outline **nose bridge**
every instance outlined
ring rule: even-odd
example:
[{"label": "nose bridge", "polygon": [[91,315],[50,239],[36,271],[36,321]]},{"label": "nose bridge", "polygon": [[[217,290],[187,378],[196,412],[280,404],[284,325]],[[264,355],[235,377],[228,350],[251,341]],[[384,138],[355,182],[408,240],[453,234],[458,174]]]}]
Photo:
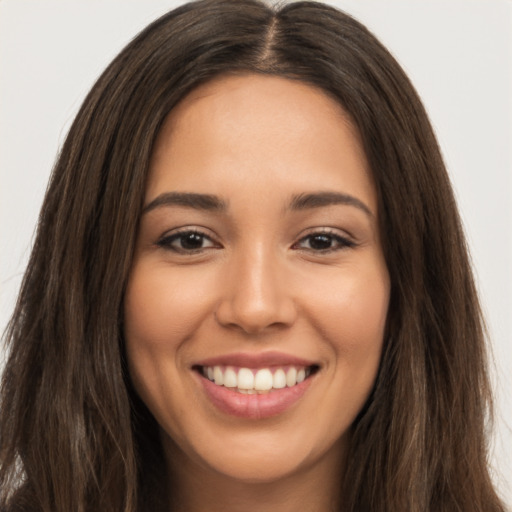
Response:
[{"label": "nose bridge", "polygon": [[250,333],[257,333],[273,325],[289,325],[295,319],[295,309],[289,288],[286,284],[286,271],[284,262],[269,244],[261,243],[251,243],[235,254],[230,263],[229,271],[230,275],[217,313],[218,320],[225,325],[235,325]]}]

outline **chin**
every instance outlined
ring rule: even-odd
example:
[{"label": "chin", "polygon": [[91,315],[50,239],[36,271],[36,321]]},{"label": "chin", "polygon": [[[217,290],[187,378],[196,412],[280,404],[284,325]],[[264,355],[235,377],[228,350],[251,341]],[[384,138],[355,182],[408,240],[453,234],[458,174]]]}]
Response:
[{"label": "chin", "polygon": [[223,479],[231,479],[233,483],[248,484],[270,484],[279,482],[307,472],[317,466],[337,467],[343,459],[347,440],[345,435],[334,441],[325,435],[324,443],[319,443],[311,434],[311,429],[304,431],[296,430],[295,435],[279,430],[279,424],[260,432],[239,432],[226,437],[219,432],[211,439],[204,439],[200,442],[189,445],[181,440],[178,445],[166,435],[164,445],[174,460],[183,458],[186,464],[193,460],[194,471],[206,478],[213,475]]}]

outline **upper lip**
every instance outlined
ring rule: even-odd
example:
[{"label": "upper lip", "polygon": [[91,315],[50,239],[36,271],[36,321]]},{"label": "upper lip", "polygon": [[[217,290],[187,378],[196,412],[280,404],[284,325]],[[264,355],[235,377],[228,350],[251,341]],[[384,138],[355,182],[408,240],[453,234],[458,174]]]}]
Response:
[{"label": "upper lip", "polygon": [[250,368],[259,368],[275,366],[291,366],[310,367],[308,366],[319,365],[313,361],[298,357],[295,355],[272,351],[257,353],[234,353],[216,356],[200,360],[192,366],[212,367],[213,366],[230,366]]}]

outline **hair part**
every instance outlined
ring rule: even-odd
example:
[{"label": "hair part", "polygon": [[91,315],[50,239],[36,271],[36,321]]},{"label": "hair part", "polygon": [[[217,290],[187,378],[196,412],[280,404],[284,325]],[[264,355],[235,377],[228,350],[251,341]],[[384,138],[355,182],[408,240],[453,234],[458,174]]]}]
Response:
[{"label": "hair part", "polygon": [[34,246],[6,338],[10,352],[1,387],[0,438],[0,510],[136,512],[160,510],[167,506],[162,476],[166,472],[156,422],[131,387],[124,357],[122,302],[133,253],[153,145],[166,116],[193,88],[225,73],[263,73],[302,81],[337,99],[359,131],[378,195],[381,240],[391,279],[391,297],[383,356],[374,391],[354,424],[343,488],[344,511],[504,511],[488,476],[485,429],[492,399],[486,369],[483,325],[464,238],[451,187],[432,128],[414,88],[391,55],[362,24],[336,9],[314,2],[294,2],[274,9],[256,0],[200,0],[179,7],[152,23],[127,46],[102,74],[82,105],[58,157],[41,212]]}]

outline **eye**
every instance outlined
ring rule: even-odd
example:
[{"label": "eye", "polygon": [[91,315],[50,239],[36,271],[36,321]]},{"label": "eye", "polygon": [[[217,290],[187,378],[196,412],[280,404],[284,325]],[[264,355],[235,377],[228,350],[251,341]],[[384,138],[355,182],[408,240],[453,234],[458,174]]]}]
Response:
[{"label": "eye", "polygon": [[355,246],[355,243],[340,235],[329,231],[318,232],[312,233],[304,237],[295,244],[293,248],[304,250],[323,253],[335,251]]},{"label": "eye", "polygon": [[157,245],[165,249],[174,251],[180,253],[192,253],[199,252],[205,249],[219,247],[212,239],[202,232],[195,230],[185,230],[165,236],[158,241]]}]

